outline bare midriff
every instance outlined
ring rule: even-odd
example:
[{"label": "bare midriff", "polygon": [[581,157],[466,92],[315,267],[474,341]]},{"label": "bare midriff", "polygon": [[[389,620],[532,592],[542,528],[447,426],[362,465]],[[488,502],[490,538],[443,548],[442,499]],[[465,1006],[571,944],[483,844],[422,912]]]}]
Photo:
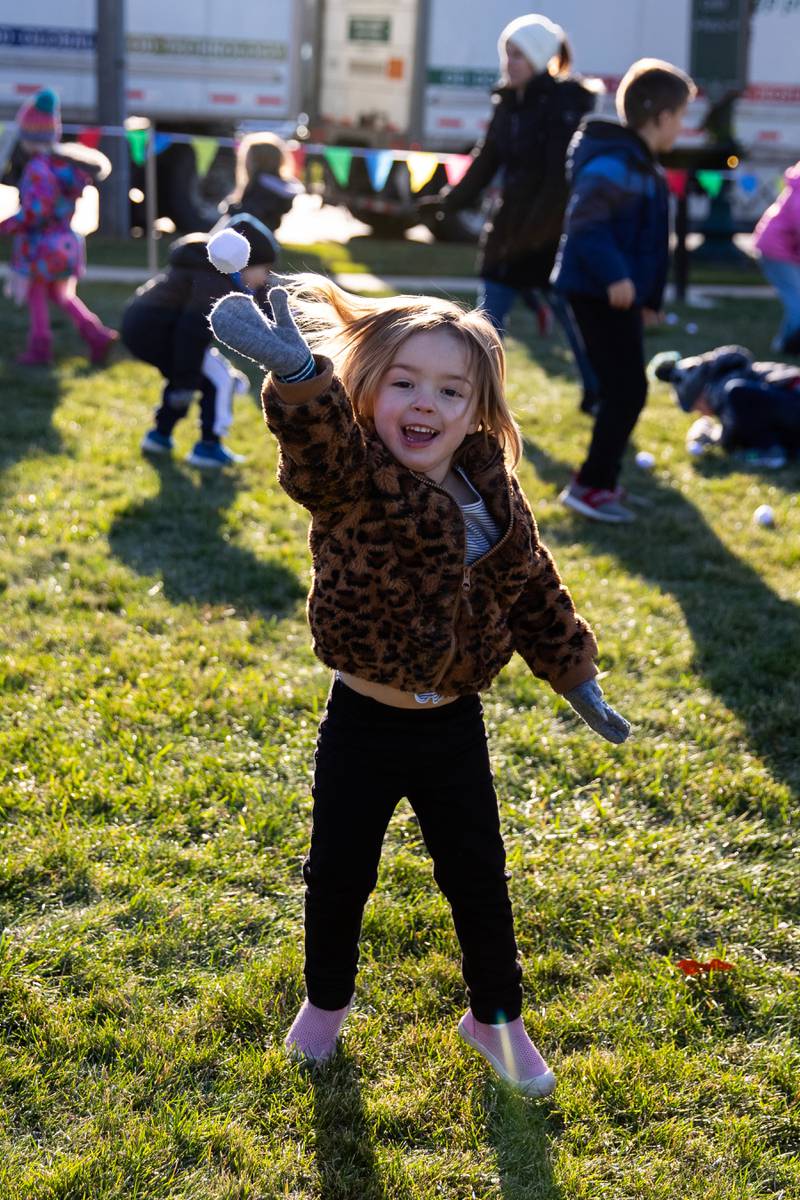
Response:
[{"label": "bare midriff", "polygon": [[416,700],[414,694],[387,685],[379,684],[345,672],[338,672],[340,680],[353,690],[380,703],[399,708],[414,709],[418,711],[433,708],[440,708],[454,701],[457,697],[443,697],[434,704],[430,701],[423,703]]}]

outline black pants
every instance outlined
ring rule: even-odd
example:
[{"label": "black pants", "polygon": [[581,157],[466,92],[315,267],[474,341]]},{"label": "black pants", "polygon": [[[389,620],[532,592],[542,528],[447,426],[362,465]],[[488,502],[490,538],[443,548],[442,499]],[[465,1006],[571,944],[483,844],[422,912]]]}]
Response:
[{"label": "black pants", "polygon": [[749,448],[764,450],[778,445],[791,455],[800,450],[800,389],[781,388],[767,382],[759,382],[742,378],[732,378],[724,385],[723,400],[717,413],[723,425],[722,443],[726,449]]},{"label": "black pants", "polygon": [[486,1023],[517,1019],[521,1010],[521,969],[518,959],[505,868],[505,857],[479,696],[463,697],[441,708],[396,709],[364,697],[337,680],[333,686],[319,734],[315,759],[313,824],[310,851],[303,868],[306,883],[305,914],[306,985],[310,1002],[324,1009],[344,1008],[354,991],[362,913],[376,882],[382,843],[390,819],[401,797],[408,798],[433,861],[434,878],[449,902],[462,952],[462,968],[474,1017]]},{"label": "black pants", "polygon": [[644,360],[642,314],[638,306],[625,310],[612,308],[605,300],[571,293],[569,301],[583,338],[589,360],[597,378],[599,401],[589,452],[578,474],[578,483],[589,487],[613,489],[617,484],[624,452],[647,397],[647,383]]},{"label": "black pants", "polygon": [[[175,353],[176,324],[165,320],[160,322],[152,320],[144,310],[141,314],[135,305],[124,312],[121,333],[124,344],[135,357],[157,368],[165,380],[161,403],[155,413],[155,424],[158,432],[165,436],[170,436],[175,426],[188,412],[188,406],[182,401],[178,406],[172,397],[174,392],[182,393],[185,389],[174,383],[172,378]],[[218,420],[218,387],[213,379],[199,373],[195,390],[200,393],[200,432],[202,440],[212,442],[220,441],[215,431]]]}]

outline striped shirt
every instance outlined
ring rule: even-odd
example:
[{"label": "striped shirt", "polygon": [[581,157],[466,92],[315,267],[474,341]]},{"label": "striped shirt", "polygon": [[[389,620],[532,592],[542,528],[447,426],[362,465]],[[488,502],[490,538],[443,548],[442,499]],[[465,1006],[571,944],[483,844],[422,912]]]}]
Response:
[{"label": "striped shirt", "polygon": [[475,500],[465,504],[459,504],[465,524],[466,540],[465,562],[469,566],[485,554],[496,544],[500,537],[497,527],[486,507],[485,503],[461,468],[456,468],[457,472],[475,497]]}]

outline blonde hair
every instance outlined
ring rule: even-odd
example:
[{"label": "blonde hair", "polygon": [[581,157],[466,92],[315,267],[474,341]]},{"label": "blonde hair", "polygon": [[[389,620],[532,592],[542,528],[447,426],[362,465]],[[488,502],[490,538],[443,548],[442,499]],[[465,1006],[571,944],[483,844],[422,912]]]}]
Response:
[{"label": "blonde hair", "polygon": [[245,136],[237,147],[235,174],[235,189],[229,200],[235,203],[240,201],[249,183],[260,174],[271,174],[287,180],[293,176],[286,143],[276,135],[269,133],[253,133]]},{"label": "blonde hair", "polygon": [[350,398],[357,421],[362,424],[371,424],[375,395],[400,346],[414,334],[446,330],[467,350],[477,402],[476,422],[479,433],[496,438],[510,467],[517,464],[521,456],[522,438],[505,396],[506,363],[503,345],[494,327],[480,310],[467,310],[448,300],[427,296],[401,295],[383,299],[366,298],[347,293],[327,278],[316,274],[303,274],[280,280],[291,294],[293,311],[312,347],[330,356]]}]

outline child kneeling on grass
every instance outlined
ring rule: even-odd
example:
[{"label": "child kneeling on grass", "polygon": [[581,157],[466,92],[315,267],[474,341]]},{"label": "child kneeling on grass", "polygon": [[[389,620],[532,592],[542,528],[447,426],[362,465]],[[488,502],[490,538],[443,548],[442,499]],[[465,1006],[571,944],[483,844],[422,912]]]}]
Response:
[{"label": "child kneeling on grass", "polygon": [[280,445],[279,479],[286,492],[310,511],[314,577],[308,608],[315,652],[335,673],[316,748],[312,840],[305,864],[305,974],[307,996],[285,1040],[291,1054],[317,1063],[329,1059],[353,1001],[362,913],[376,881],[384,834],[400,798],[408,798],[434,863],[434,877],[451,906],[470,1003],[458,1031],[513,1087],[528,1095],[548,1095],[555,1079],[523,1026],[521,972],[505,872],[505,857],[479,696],[516,649],[592,728],[613,743],[625,741],[631,727],[605,701],[595,678],[595,636],[574,610],[512,468],[520,453],[520,435],[504,396],[505,362],[501,340],[486,316],[431,297],[356,298],[320,276],[302,276],[290,284],[297,317],[317,348],[328,348],[334,358],[313,357],[289,310],[286,290],[271,290],[272,322],[246,296],[230,295],[215,305],[210,322],[219,340],[271,371],[262,395],[266,421]]},{"label": "child kneeling on grass", "polygon": [[248,390],[248,379],[211,346],[212,336],[208,326],[208,315],[214,302],[233,289],[255,291],[264,286],[280,250],[272,232],[249,214],[238,214],[226,228],[235,230],[249,244],[251,263],[232,276],[224,275],[208,261],[209,234],[192,233],[176,241],[171,248],[168,269],[139,288],[123,313],[121,333],[125,346],[135,357],[156,367],[165,379],[161,402],[155,414],[155,426],[142,438],[141,451],[148,455],[172,455],[173,431],[179,420],[186,415],[196,393],[200,396],[200,437],[186,459],[197,468],[215,470],[239,463],[244,459],[228,449],[222,440],[231,425],[233,394]]},{"label": "child kneeling on grass", "polygon": [[687,434],[687,445],[691,453],[698,454],[715,445],[738,455],[755,467],[780,468],[800,452],[800,367],[778,362],[754,362],[752,353],[744,347],[731,345],[718,347],[699,355],[683,357],[677,352],[663,351],[651,361],[648,370],[656,379],[671,383],[682,411],[702,414]]}]

